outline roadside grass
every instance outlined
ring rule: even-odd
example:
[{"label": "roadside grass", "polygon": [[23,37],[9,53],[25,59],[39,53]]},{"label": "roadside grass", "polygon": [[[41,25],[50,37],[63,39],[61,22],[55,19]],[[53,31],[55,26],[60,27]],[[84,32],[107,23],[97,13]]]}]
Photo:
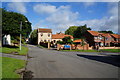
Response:
[{"label": "roadside grass", "polygon": [[2,57],[0,57],[0,80],[1,80],[2,76]]},{"label": "roadside grass", "polygon": [[16,52],[19,54],[17,55],[27,55],[28,51],[28,48],[23,46],[22,47],[20,52],[19,47],[11,47],[13,48],[8,47],[4,47],[0,48],[0,52],[4,53],[8,53],[8,54]]},{"label": "roadside grass", "polygon": [[20,78],[20,75],[15,72],[15,71],[24,67],[25,67],[25,62],[26,61],[17,59],[5,57],[1,57],[0,58],[2,58],[2,78]]},{"label": "roadside grass", "polygon": [[111,52],[116,53],[120,52],[120,49],[101,49],[101,51],[106,52]]},{"label": "roadside grass", "polygon": [[62,51],[70,51],[73,52],[71,51],[76,52],[100,52],[96,50],[59,50]]}]

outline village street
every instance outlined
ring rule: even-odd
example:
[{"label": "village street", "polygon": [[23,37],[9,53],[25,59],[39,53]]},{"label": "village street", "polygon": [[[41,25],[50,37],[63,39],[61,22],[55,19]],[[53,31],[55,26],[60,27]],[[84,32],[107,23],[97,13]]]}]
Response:
[{"label": "village street", "polygon": [[[71,52],[64,52],[52,50],[42,49],[32,45],[28,45],[29,49],[29,52],[28,57],[29,55],[28,62],[26,68],[27,70],[32,72],[33,78],[118,78],[118,61],[113,59],[116,59],[114,54],[114,57],[106,57],[105,54],[101,53],[89,53]],[[116,63],[114,62],[116,61]],[[88,54],[90,55],[87,55]]]}]

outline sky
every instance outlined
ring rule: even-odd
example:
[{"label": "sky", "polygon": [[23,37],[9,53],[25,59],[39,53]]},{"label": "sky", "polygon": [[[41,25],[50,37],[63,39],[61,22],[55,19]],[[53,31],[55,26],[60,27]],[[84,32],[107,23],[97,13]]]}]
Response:
[{"label": "sky", "polygon": [[111,30],[115,33],[118,33],[118,3],[116,2],[2,2],[2,8],[4,8],[9,11],[12,11],[20,13],[25,15],[32,24],[32,28],[33,30],[39,28],[47,28],[52,29],[52,31],[53,33],[60,32],[60,31],[63,32],[71,26],[79,26],[87,24],[87,27],[89,27],[93,30],[97,31],[104,30]]}]

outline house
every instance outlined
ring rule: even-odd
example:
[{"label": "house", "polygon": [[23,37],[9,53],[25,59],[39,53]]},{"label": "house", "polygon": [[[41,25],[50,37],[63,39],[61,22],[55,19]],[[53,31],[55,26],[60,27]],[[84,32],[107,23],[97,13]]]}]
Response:
[{"label": "house", "polygon": [[52,38],[52,30],[51,29],[39,28],[38,31],[38,44],[40,44],[40,42],[51,42]]},{"label": "house", "polygon": [[94,47],[94,49],[96,45],[98,45],[102,47],[104,46],[108,46],[109,47],[119,43],[120,37],[119,38],[120,34],[119,36],[116,34],[102,33],[100,33],[96,31],[92,31],[88,30],[85,34],[84,36],[86,37],[86,41],[90,44],[89,45]]},{"label": "house", "polygon": [[89,43],[90,48],[92,45],[95,49],[95,45],[100,44],[98,45],[103,45],[103,42],[100,40],[103,39],[102,36],[99,35],[99,32],[95,31],[92,31],[88,30],[84,35],[86,39],[87,43]]},{"label": "house", "polygon": [[57,43],[57,41],[63,41],[61,40],[65,37],[70,37],[72,40],[73,42],[73,36],[69,35],[67,35],[63,33],[59,32],[61,33],[52,34],[52,41],[53,43]]},{"label": "house", "polygon": [[111,34],[112,39],[111,44],[114,46],[119,46],[120,44],[120,35],[116,34]]},{"label": "house", "polygon": [[4,45],[11,45],[11,37],[8,33],[8,35],[5,35],[3,38],[3,42],[2,40],[3,44]]},{"label": "house", "polygon": [[101,41],[103,42],[103,45],[99,45],[102,46],[111,46],[112,37],[111,36],[109,33],[99,33],[102,37]]}]

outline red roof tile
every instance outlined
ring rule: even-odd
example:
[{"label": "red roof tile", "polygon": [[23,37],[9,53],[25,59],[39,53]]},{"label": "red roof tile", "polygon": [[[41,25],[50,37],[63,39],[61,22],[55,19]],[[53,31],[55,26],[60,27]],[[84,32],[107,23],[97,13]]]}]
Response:
[{"label": "red roof tile", "polygon": [[44,28],[40,28],[39,27],[38,32],[50,33],[52,33],[52,31],[53,30]]},{"label": "red roof tile", "polygon": [[120,38],[120,35],[116,34],[111,34],[112,37],[116,38]]},{"label": "red roof tile", "polygon": [[66,35],[62,33],[59,34],[59,33],[55,34],[52,34],[52,39],[62,39],[62,38],[70,36],[71,38],[72,40],[73,38],[74,37],[70,35]]},{"label": "red roof tile", "polygon": [[76,39],[78,40],[74,40],[73,42],[82,42],[82,40],[80,39]]},{"label": "red roof tile", "polygon": [[94,36],[98,36],[99,34],[100,33],[96,31],[92,31],[88,30],[89,33]]}]

